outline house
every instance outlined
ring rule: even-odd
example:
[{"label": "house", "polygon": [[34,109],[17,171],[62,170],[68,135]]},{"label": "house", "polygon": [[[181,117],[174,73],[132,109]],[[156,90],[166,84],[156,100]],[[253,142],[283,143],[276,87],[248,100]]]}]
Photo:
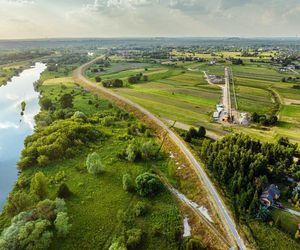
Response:
[{"label": "house", "polygon": [[279,68],[279,71],[282,72],[289,72],[290,70],[290,69],[286,67],[283,67]]},{"label": "house", "polygon": [[241,125],[246,126],[250,125],[249,124],[249,118],[247,113],[243,112],[241,114],[240,112],[240,117],[239,121]]},{"label": "house", "polygon": [[217,111],[213,113],[213,116],[214,120],[218,120],[220,117],[221,112]]},{"label": "house", "polygon": [[260,199],[261,203],[268,207],[272,206],[276,200],[280,197],[280,192],[279,187],[274,184],[272,184],[261,194]]}]

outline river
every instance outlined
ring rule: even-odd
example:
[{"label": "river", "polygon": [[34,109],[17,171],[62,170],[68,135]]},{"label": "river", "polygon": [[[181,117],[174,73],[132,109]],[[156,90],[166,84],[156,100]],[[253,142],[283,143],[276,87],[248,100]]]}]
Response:
[{"label": "river", "polygon": [[[16,167],[16,162],[19,160],[21,151],[24,146],[24,139],[33,132],[34,125],[34,116],[40,111],[39,100],[39,93],[34,90],[33,82],[34,83],[40,78],[40,74],[46,69],[46,65],[42,63],[37,63],[30,68],[25,70],[18,76],[13,77],[6,85],[0,87],[0,212],[2,207],[18,176],[18,171]],[[21,116],[21,102],[25,100],[26,106],[25,111],[23,116]]]}]

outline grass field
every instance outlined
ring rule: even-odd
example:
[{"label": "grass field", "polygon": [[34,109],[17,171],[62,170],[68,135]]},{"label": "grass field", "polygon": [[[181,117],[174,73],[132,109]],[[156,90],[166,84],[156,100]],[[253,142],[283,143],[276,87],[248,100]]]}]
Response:
[{"label": "grass field", "polygon": [[[259,128],[248,128],[238,127],[225,128],[226,132],[221,125],[211,121],[212,112],[215,110],[215,105],[220,102],[221,94],[221,89],[210,85],[204,80],[203,70],[211,74],[224,75],[224,63],[211,66],[206,63],[192,62],[171,67],[160,65],[149,67],[148,72],[143,68],[137,69],[131,69],[130,62],[126,71],[126,61],[121,63],[122,71],[116,71],[120,68],[113,63],[112,68],[108,71],[116,73],[103,73],[101,77],[104,79],[110,79],[121,78],[125,83],[127,87],[113,90],[120,94],[136,102],[145,107],[163,119],[175,121],[191,125],[203,125],[208,129],[212,129],[221,135],[228,131],[233,131],[249,133],[256,138],[264,140],[275,140],[280,136],[286,136],[295,141],[300,142],[300,135],[294,133],[299,127],[299,105],[282,105],[279,114],[281,123],[276,126],[263,131]],[[287,100],[291,103],[295,102],[297,104],[300,98],[300,90],[292,88],[293,84],[281,82],[282,77],[286,75],[278,72],[276,68],[265,63],[250,63],[250,61],[246,61],[244,66],[236,65],[231,65],[235,83],[237,98],[238,110],[251,113],[256,112],[260,114],[270,114],[278,109],[278,102]],[[137,73],[142,73],[149,76],[149,81],[131,85],[127,83],[127,78]],[[93,81],[95,76],[89,75]]]}]

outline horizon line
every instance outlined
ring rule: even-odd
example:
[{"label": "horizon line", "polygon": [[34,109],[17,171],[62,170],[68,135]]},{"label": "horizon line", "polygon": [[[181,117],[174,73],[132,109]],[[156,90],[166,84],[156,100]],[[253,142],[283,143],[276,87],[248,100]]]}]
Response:
[{"label": "horizon line", "polygon": [[71,37],[47,37],[25,38],[0,38],[0,41],[18,41],[51,40],[73,40],[80,39],[84,40],[93,39],[97,40],[104,39],[102,40],[115,39],[168,39],[299,39],[300,41],[300,36],[135,36],[113,37],[88,37],[90,36],[76,37],[77,36]]}]

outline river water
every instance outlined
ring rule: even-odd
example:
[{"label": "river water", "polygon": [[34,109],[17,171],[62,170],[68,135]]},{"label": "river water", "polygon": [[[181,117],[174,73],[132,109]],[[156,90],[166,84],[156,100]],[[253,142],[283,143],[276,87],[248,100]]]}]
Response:
[{"label": "river water", "polygon": [[[37,63],[30,68],[25,70],[18,76],[14,77],[4,86],[0,86],[0,212],[8,194],[11,190],[18,176],[18,172],[16,166],[16,162],[19,160],[21,151],[24,146],[24,139],[33,132],[34,125],[34,116],[40,111],[39,100],[39,93],[34,90],[33,83],[39,79],[42,72],[46,69],[46,65],[42,63]],[[23,116],[21,116],[21,102],[25,100],[26,106],[25,111]]]}]

